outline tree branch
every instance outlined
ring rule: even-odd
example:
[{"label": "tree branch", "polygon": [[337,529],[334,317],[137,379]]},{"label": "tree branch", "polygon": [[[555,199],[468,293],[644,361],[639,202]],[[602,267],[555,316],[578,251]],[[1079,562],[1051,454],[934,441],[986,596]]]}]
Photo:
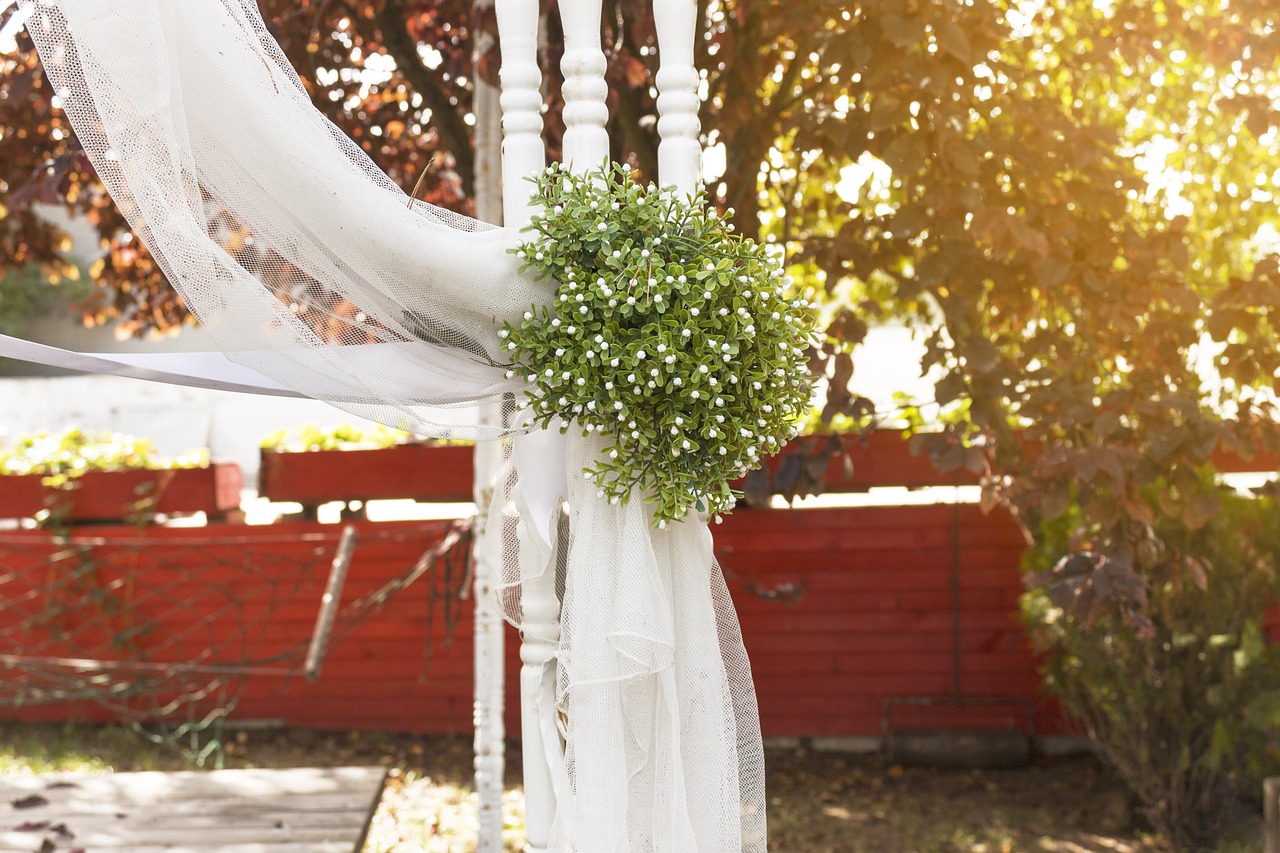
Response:
[{"label": "tree branch", "polygon": [[782,80],[778,84],[777,92],[767,107],[767,114],[770,122],[775,122],[780,119],[785,111],[805,97],[806,91],[794,92],[802,61],[798,50],[784,71]]},{"label": "tree branch", "polygon": [[617,109],[614,116],[615,124],[623,133],[637,159],[637,165],[647,180],[658,180],[658,161],[656,147],[650,135],[639,123],[642,116],[640,105],[633,90],[623,86],[615,90]]},{"label": "tree branch", "polygon": [[[657,150],[653,138],[641,125],[643,110],[640,99],[632,88],[624,85],[615,88],[617,108],[613,117],[614,123],[622,132],[636,156],[639,169],[648,180],[657,180],[658,165]],[[644,63],[644,58],[640,55],[637,41],[632,33],[626,31],[626,16],[620,14],[616,17],[624,28],[614,48],[626,52],[634,61]]]},{"label": "tree branch", "polygon": [[453,154],[463,193],[469,197],[474,192],[474,150],[470,130],[463,119],[459,105],[453,103],[434,73],[423,64],[415,44],[406,27],[406,14],[400,0],[386,0],[374,16],[382,35],[382,44],[410,85],[422,96],[424,104],[432,111],[431,123],[442,143]]}]

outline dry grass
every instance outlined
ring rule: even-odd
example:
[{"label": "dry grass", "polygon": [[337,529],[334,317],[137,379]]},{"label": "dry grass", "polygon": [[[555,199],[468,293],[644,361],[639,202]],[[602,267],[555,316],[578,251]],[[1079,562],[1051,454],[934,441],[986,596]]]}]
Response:
[{"label": "dry grass", "polygon": [[[1057,759],[1015,769],[991,771],[949,771],[899,767],[878,757],[814,752],[802,750],[771,750],[768,761],[771,850],[786,853],[1142,853],[1168,850],[1158,839],[1145,837],[1131,826],[1127,797],[1113,778],[1089,758]],[[372,733],[332,733],[281,729],[238,733],[228,739],[226,767],[380,764],[390,767],[391,779],[371,829],[365,853],[468,853],[475,848],[470,740],[460,736],[419,736]],[[182,768],[182,759],[119,728],[18,725],[0,725],[0,774]],[[522,807],[517,753],[510,756],[505,804],[506,850],[518,851],[522,834]],[[1256,846],[1224,843],[1218,853],[1242,853]]]}]

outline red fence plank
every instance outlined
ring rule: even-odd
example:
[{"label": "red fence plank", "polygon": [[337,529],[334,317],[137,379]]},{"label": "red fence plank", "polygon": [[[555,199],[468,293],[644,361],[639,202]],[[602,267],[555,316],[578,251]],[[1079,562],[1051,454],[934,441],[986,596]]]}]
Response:
[{"label": "red fence plank", "polygon": [[[760,510],[733,514],[715,530],[718,557],[729,574],[760,699],[765,735],[879,735],[883,710],[892,705],[892,720],[973,725],[1022,725],[1008,709],[902,711],[891,703],[898,697],[971,700],[999,697],[1035,703],[1039,731],[1063,731],[1064,723],[1040,693],[1036,664],[1016,617],[1022,537],[1008,515],[983,516],[975,507],[926,506],[859,509]],[[439,615],[427,632],[429,577],[395,597],[371,619],[337,631],[318,681],[257,677],[248,680],[235,714],[242,717],[281,718],[295,725],[466,732],[471,724],[471,623],[468,602],[460,602],[454,641],[445,645],[445,622]],[[92,528],[95,535],[111,540],[94,554],[144,569],[180,559],[186,576],[172,580],[172,595],[194,594],[202,584],[233,583],[241,570],[235,561],[258,555],[264,568],[286,577],[304,559],[314,563],[293,598],[276,608],[256,637],[262,657],[297,649],[308,638],[338,527],[299,522],[260,528],[219,525],[193,529]],[[405,571],[445,533],[446,523],[359,524],[363,537],[356,548],[344,603],[366,594]],[[28,592],[43,588],[54,544],[36,530],[0,535],[0,598],[24,583]],[[516,731],[517,638],[508,630],[508,725]],[[5,711],[6,716],[48,719],[97,713],[81,705]],[[794,600],[763,600],[748,590],[790,584]],[[153,616],[168,632],[183,631],[181,611]],[[266,603],[245,609],[254,618],[269,612]],[[435,644],[430,660],[423,661],[429,633]],[[953,581],[958,582],[959,613],[953,612]],[[0,633],[13,611],[0,608]],[[199,560],[211,561],[206,570],[190,573]],[[955,651],[961,661],[956,695]],[[192,647],[205,636],[195,629]]]}]

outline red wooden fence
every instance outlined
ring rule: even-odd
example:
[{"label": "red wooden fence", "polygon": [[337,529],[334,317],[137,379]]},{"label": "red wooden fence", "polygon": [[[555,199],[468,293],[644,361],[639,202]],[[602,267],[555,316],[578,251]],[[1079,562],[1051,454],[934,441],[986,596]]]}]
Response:
[{"label": "red wooden fence", "polygon": [[[1036,703],[1038,731],[1061,731],[1062,723],[1040,697],[1035,660],[1027,650],[1016,615],[1021,537],[1004,515],[984,516],[972,505],[851,509],[746,510],[734,514],[715,530],[718,554],[729,576],[755,675],[765,736],[879,735],[886,709],[890,725],[1025,726],[1027,701]],[[399,594],[371,619],[340,634],[331,645],[319,680],[257,676],[246,681],[236,717],[280,719],[301,726],[440,732],[468,730],[472,717],[471,619],[465,603],[452,637],[437,617],[429,640],[435,649],[426,660],[429,578]],[[76,532],[116,541],[147,541],[143,549],[114,546],[119,553],[162,553],[191,577],[212,581],[233,553],[261,561],[260,571],[288,574],[321,543],[307,540],[322,534],[331,547],[338,526],[298,522],[259,527],[213,525],[202,528],[93,528]],[[362,523],[343,601],[352,602],[408,569],[445,532],[445,522]],[[304,642],[311,630],[329,563],[319,559],[289,602],[275,610],[249,654],[257,660]],[[38,530],[0,535],[0,595],[13,596],[20,578],[44,579],[49,552],[59,546]],[[4,714],[25,719],[105,718],[101,712],[82,704],[33,706]],[[194,613],[156,603],[149,612],[159,628],[148,636],[159,638],[191,630]],[[513,633],[508,642],[508,726],[516,732],[517,641]],[[946,700],[944,705],[918,705],[893,700]],[[106,566],[114,560],[108,548],[96,557]],[[784,594],[768,600],[757,593],[770,590]],[[35,650],[49,655],[57,644]]]},{"label": "red wooden fence", "polygon": [[[1071,731],[1041,691],[1037,668],[1016,615],[1023,539],[1007,513],[982,514],[973,504],[824,509],[738,510],[714,530],[719,558],[729,578],[751,657],[765,736],[879,736],[887,729],[921,727],[1028,727],[1032,716],[1037,734]],[[429,578],[399,593],[374,617],[335,637],[318,682],[261,675],[248,679],[235,714],[241,718],[271,718],[302,726],[440,732],[467,731],[472,721],[471,618],[465,601],[452,636],[438,617],[428,634]],[[152,567],[171,600],[218,579],[246,561],[253,573],[286,577],[308,560],[305,578],[261,626],[251,653],[259,657],[304,645],[313,625],[328,566],[315,550],[334,547],[340,528],[310,521],[258,527],[222,524],[188,529],[132,526],[75,528],[76,535],[120,540],[93,552],[103,566]],[[329,499],[416,497],[440,501],[465,498],[471,475],[464,448],[419,448],[381,457],[342,451],[264,460],[264,493],[316,505]],[[53,554],[66,554],[66,545],[42,530],[0,532],[0,601],[23,605],[0,608],[0,655],[86,656],[71,640],[120,629],[118,623],[60,611],[43,632],[14,633],[14,622],[47,605]],[[343,601],[352,602],[406,571],[444,535],[448,522],[363,523]],[[857,491],[880,486],[942,486],[973,481],[967,474],[938,474],[925,458],[909,455],[899,434],[881,433],[853,446],[851,477],[843,460],[832,460],[824,478],[828,491]],[[190,654],[174,637],[216,636],[193,609],[162,605],[125,583],[130,600],[157,629],[130,642],[161,644],[169,637],[170,652]],[[105,719],[102,709],[79,703],[0,709],[0,715],[25,719]],[[516,732],[517,639],[509,631],[507,729]],[[1274,470],[1275,459],[1248,461],[1222,456],[1220,470]],[[405,464],[404,452],[422,459]]]}]

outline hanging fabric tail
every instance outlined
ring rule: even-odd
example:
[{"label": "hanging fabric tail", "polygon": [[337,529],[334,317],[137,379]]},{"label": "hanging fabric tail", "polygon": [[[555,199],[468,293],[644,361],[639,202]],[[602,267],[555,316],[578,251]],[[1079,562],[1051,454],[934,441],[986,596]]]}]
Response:
[{"label": "hanging fabric tail", "polygon": [[142,353],[91,353],[75,352],[0,334],[0,358],[10,358],[67,370],[117,376],[206,389],[289,397],[303,396],[249,368],[230,362],[222,352]]},{"label": "hanging fabric tail", "polygon": [[[659,530],[651,527],[652,511],[639,498],[621,506],[608,503],[582,475],[599,453],[605,439],[570,436],[565,467],[568,540],[558,585],[563,591],[555,698],[565,745],[564,790],[557,790],[558,810],[551,849],[563,853],[755,853],[766,850],[763,753],[753,684],[735,612],[713,553],[707,524],[693,517]],[[541,541],[519,478],[501,478],[493,517],[507,516],[508,523],[489,526],[507,541],[489,546],[506,555],[501,596],[509,620],[522,628],[520,585],[543,572],[556,572],[556,540]]]}]

